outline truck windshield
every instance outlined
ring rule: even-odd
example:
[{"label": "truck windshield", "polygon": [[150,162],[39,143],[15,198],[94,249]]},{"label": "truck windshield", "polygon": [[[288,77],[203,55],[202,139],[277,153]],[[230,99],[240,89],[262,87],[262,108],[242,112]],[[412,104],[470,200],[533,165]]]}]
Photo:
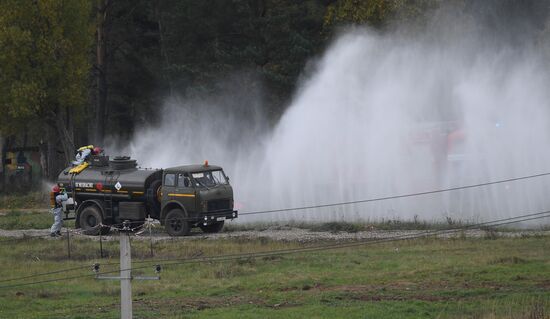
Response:
[{"label": "truck windshield", "polygon": [[209,187],[213,187],[219,185],[224,185],[229,184],[226,177],[222,170],[217,170],[213,171],[197,172],[191,174],[197,186]]}]

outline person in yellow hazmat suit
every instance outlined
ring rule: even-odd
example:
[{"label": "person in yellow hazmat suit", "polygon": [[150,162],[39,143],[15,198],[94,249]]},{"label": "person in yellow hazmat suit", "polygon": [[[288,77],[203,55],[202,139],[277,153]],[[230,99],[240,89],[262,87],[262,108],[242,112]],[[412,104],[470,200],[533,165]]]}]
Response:
[{"label": "person in yellow hazmat suit", "polygon": [[75,157],[75,161],[72,162],[73,165],[78,165],[82,164],[91,153],[92,153],[93,145],[87,145],[89,146],[84,146],[78,149]]}]

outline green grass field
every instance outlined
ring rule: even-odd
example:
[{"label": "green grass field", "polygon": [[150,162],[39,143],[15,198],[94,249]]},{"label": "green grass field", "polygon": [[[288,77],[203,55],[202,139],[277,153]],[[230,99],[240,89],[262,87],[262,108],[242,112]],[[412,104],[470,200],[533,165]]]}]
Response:
[{"label": "green grass field", "polygon": [[[537,319],[550,318],[550,236],[535,236],[512,239],[489,236],[482,239],[460,237],[452,239],[428,238],[362,246],[358,247],[237,260],[198,262],[174,265],[164,261],[161,281],[133,281],[134,318],[481,318]],[[119,316],[119,283],[115,281],[100,281],[93,278],[91,264],[100,262],[102,271],[118,271],[118,241],[102,241],[104,258],[100,258],[99,238],[71,238],[71,257],[67,256],[67,243],[65,239],[34,238],[21,240],[0,237],[0,298],[0,318],[115,318]],[[197,236],[179,240],[166,240],[153,243],[154,258],[150,256],[149,240],[132,240],[133,267],[147,266],[134,271],[134,275],[154,275],[153,266],[156,259],[183,259],[295,248],[323,244],[319,242],[307,244],[258,238],[205,239]],[[16,197],[5,197],[3,201],[11,203],[0,217],[0,229],[45,229],[51,225],[52,215],[47,212],[29,209]],[[353,232],[375,229],[443,229],[457,224],[389,221],[375,223],[334,223],[312,224],[291,223],[279,227],[302,227],[312,231]],[[260,225],[237,224],[228,226],[227,231],[272,229],[279,226],[270,224]],[[13,278],[83,266],[77,270],[21,280],[5,281]],[[10,285],[74,276],[82,278],[18,287],[4,287]]]},{"label": "green grass field", "polygon": [[[133,281],[134,318],[523,318],[536,319],[550,317],[550,237],[539,236],[516,239],[421,239],[334,250],[219,262],[207,262],[172,265],[165,261],[161,281]],[[89,239],[72,240],[72,257],[68,260],[65,240],[30,239],[8,244],[0,249],[0,278],[6,279],[84,265],[90,268],[30,280],[39,280],[84,274],[90,277],[22,287],[0,288],[0,318],[116,318],[119,310],[119,285],[117,281],[97,281],[91,275],[91,266],[95,261],[102,264],[102,271],[118,270],[118,241],[103,242],[106,258],[99,259],[99,241]],[[209,256],[301,247],[299,243],[241,239],[209,240],[193,238],[188,240],[155,242],[154,247],[155,259]],[[134,262],[149,260],[149,241],[132,241]],[[153,275],[153,263],[145,269],[136,270],[134,274]],[[2,286],[30,281],[29,280],[0,282]]]}]

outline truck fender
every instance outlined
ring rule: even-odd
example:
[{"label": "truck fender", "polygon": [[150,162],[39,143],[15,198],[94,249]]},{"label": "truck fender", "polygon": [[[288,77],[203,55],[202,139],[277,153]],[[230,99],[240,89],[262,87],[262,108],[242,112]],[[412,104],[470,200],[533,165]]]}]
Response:
[{"label": "truck fender", "polygon": [[161,224],[164,224],[164,220],[169,211],[175,208],[179,208],[183,210],[186,215],[187,215],[187,211],[183,205],[177,201],[173,200],[171,200],[167,202],[162,209],[160,217]]},{"label": "truck fender", "polygon": [[78,206],[75,218],[75,228],[80,228],[79,219],[81,211],[85,208],[90,206],[94,206],[98,207],[104,220],[106,217],[103,205],[103,201],[95,199],[91,199],[85,201],[78,205]]}]

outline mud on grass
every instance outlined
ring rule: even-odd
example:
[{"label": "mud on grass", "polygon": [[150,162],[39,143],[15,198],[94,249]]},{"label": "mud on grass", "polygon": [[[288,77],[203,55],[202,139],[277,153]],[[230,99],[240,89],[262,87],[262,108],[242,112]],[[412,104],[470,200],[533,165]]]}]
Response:
[{"label": "mud on grass", "polygon": [[[160,281],[135,281],[133,285],[134,314],[136,318],[302,318],[306,317],[331,318],[542,318],[548,317],[550,294],[550,237],[532,237],[528,238],[467,239],[420,239],[343,249],[258,258],[246,258],[221,262],[205,262],[174,265],[164,262]],[[95,261],[101,263],[101,271],[118,270],[118,245],[116,241],[102,243],[110,258],[99,258],[99,242],[83,239],[74,240],[72,259],[67,259],[64,240],[40,240],[32,239],[0,250],[0,277],[5,279],[78,266],[85,268],[38,279],[60,278],[65,276],[86,275],[82,278],[24,287],[0,288],[0,318],[112,318],[118,316],[118,282],[94,280],[90,267]],[[238,238],[217,240],[192,239],[183,241],[163,241],[154,243],[154,259],[177,258],[222,255],[300,247],[306,245],[300,243]],[[147,265],[133,274],[151,276],[155,262],[149,256],[149,241],[131,241],[135,267]],[[0,285],[28,282],[21,280]]]}]

